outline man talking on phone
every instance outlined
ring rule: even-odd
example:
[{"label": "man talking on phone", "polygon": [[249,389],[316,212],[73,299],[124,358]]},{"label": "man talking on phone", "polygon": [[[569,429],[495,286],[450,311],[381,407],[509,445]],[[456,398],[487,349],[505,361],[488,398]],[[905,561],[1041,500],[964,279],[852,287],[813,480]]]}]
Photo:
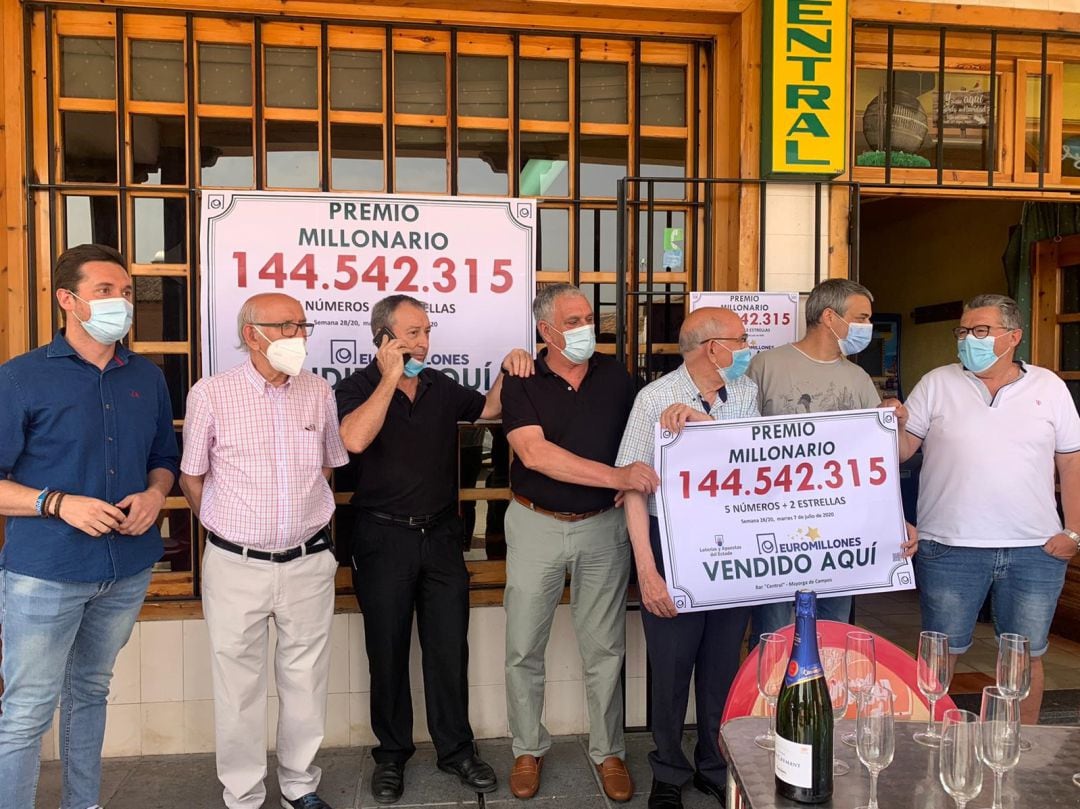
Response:
[{"label": "man talking on phone", "polygon": [[378,350],[374,362],[336,385],[341,438],[355,460],[356,488],[351,502],[357,510],[352,549],[353,586],[363,614],[371,683],[371,725],[379,744],[371,750],[375,763],[371,793],[378,804],[396,803],[404,793],[404,765],[415,751],[412,735],[413,716],[409,676],[409,651],[414,610],[423,654],[423,675],[427,718],[440,769],[454,775],[474,792],[492,792],[497,786],[494,770],[476,755],[468,713],[468,575],[462,553],[462,523],[457,513],[457,423],[499,417],[503,373],[524,377],[533,374],[533,357],[522,348],[509,351],[487,396],[457,383],[442,373],[426,367],[431,325],[422,302],[407,295],[392,295],[378,302],[371,311],[371,328]]}]

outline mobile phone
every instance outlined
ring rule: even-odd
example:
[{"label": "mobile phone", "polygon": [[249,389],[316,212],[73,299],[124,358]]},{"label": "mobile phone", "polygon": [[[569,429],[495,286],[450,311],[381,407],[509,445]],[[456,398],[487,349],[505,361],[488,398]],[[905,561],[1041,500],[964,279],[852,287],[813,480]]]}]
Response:
[{"label": "mobile phone", "polygon": [[[384,342],[384,338],[391,340],[397,339],[388,326],[384,326],[374,335],[374,343],[377,348],[381,348]],[[403,354],[403,362],[408,362],[411,358],[411,354]]]},{"label": "mobile phone", "polygon": [[384,341],[384,337],[390,340],[396,339],[394,334],[387,326],[383,326],[374,336],[373,341],[376,348],[381,348]]}]

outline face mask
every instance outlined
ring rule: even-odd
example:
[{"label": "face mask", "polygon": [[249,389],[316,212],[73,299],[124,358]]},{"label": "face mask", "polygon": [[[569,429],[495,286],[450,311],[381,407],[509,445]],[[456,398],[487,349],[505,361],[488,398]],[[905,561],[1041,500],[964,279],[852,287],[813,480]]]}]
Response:
[{"label": "face mask", "polygon": [[271,342],[259,328],[254,329],[270,343],[264,353],[272,368],[289,376],[297,376],[302,369],[307,355],[305,338],[299,337],[285,338]]},{"label": "face mask", "polygon": [[850,356],[858,353],[865,349],[871,342],[873,331],[873,323],[848,323],[849,329],[846,337],[838,339],[840,349],[845,356]]},{"label": "face mask", "polygon": [[72,310],[72,313],[91,337],[101,344],[110,345],[122,339],[128,334],[132,323],[133,305],[127,299],[120,297],[87,301],[72,293],[73,297],[89,305],[90,309],[90,318],[84,321]]},{"label": "face mask", "polygon": [[419,375],[419,373],[427,367],[426,361],[422,361],[411,357],[404,365],[404,376],[408,378],[413,378]]},{"label": "face mask", "polygon": [[561,351],[564,357],[574,364],[581,364],[587,362],[595,352],[596,345],[594,327],[590,323],[561,333],[565,341],[565,346]]},{"label": "face mask", "polygon": [[999,358],[994,349],[995,343],[995,338],[991,336],[977,338],[969,334],[963,339],[958,341],[958,357],[965,368],[974,373],[980,373],[990,368]]},{"label": "face mask", "polygon": [[716,369],[723,380],[727,383],[731,383],[744,375],[747,371],[752,357],[752,353],[749,347],[746,347],[732,351],[724,346],[732,355],[732,364],[724,369],[717,365]]}]

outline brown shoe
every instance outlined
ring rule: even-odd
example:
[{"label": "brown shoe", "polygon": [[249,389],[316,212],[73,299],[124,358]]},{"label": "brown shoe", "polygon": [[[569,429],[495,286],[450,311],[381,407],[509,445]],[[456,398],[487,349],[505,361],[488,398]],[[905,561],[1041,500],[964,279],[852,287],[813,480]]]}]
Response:
[{"label": "brown shoe", "polygon": [[540,776],[543,765],[543,757],[538,758],[530,755],[523,755],[516,758],[510,775],[509,783],[512,794],[519,799],[530,799],[537,793],[540,782]]},{"label": "brown shoe", "polygon": [[605,794],[612,800],[618,802],[628,801],[633,797],[634,789],[631,777],[622,759],[614,756],[610,756],[597,766]]}]

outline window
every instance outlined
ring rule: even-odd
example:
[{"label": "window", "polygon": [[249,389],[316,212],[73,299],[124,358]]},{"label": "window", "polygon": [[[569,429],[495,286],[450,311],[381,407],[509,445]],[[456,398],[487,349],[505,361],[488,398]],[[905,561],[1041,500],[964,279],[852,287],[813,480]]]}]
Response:
[{"label": "window", "polygon": [[1068,186],[1080,179],[1080,172],[1067,157],[1080,145],[1080,113],[1074,109],[1080,102],[1080,38],[1053,34],[1033,34],[999,30],[889,26],[855,23],[855,81],[852,99],[852,163],[854,180],[891,184],[982,185],[1024,185],[1035,188]]},{"label": "window", "polygon": [[[35,73],[34,98],[51,100],[34,107],[31,158],[37,178],[32,209],[39,243],[33,256],[40,278],[60,250],[89,240],[116,246],[129,257],[135,288],[135,315],[130,346],[162,368],[169,385],[179,435],[187,392],[199,374],[198,281],[195,265],[199,194],[204,188],[281,189],[535,197],[539,203],[538,277],[541,282],[565,280],[581,283],[594,302],[603,344],[614,341],[616,180],[638,172],[669,180],[653,185],[658,220],[693,234],[700,218],[680,179],[694,176],[709,138],[700,78],[711,70],[709,51],[693,43],[428,29],[398,29],[381,25],[219,17],[66,10],[38,6],[32,13],[31,40],[35,59],[55,59],[57,82]],[[484,501],[505,497],[505,440],[497,430],[481,429],[461,436],[463,480],[462,502],[473,503],[478,534],[498,522],[498,506]],[[199,539],[185,501],[175,488],[161,518],[167,553],[157,569],[151,595],[194,596]],[[668,289],[686,288],[688,274],[683,267],[663,268],[660,252],[655,261]],[[335,477],[340,520],[348,520],[349,475],[344,471]],[[477,539],[469,563],[499,558],[500,547]],[[35,297],[40,314],[51,306],[47,289]],[[39,340],[53,325],[39,314]]]}]

